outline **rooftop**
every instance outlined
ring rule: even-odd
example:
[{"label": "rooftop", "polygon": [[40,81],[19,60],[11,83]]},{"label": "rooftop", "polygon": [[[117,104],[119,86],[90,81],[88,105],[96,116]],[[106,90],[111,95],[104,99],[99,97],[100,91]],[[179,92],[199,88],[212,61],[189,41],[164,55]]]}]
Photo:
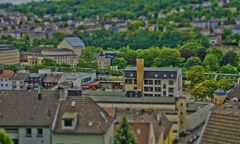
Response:
[{"label": "rooftop", "polygon": [[231,144],[239,144],[240,142],[240,116],[239,109],[240,109],[239,105],[223,105],[225,106],[220,106],[218,107],[211,113],[209,118],[204,129],[203,134],[201,138],[200,144],[220,144],[224,143]]},{"label": "rooftop", "polygon": [[[178,71],[181,69],[179,68],[154,68],[146,67],[145,66],[144,71]],[[136,67],[129,67],[124,70],[126,71],[136,71]]]},{"label": "rooftop", "polygon": [[[161,110],[157,109],[132,109],[127,109],[121,108],[123,109],[117,109],[117,113],[118,115],[117,119],[119,122],[123,114],[125,115],[132,124],[135,124],[141,127],[146,126],[146,123],[150,124],[150,122],[153,126],[154,134],[157,141],[159,140],[161,135],[163,134],[164,138],[166,138],[172,126],[172,123],[168,120],[166,116],[164,116]],[[141,141],[141,143],[145,143],[146,139],[148,139],[148,137],[144,139],[143,139],[138,136],[138,140],[139,138]]]},{"label": "rooftop", "polygon": [[[78,97],[70,96],[66,98],[66,100],[60,102],[59,112],[58,112],[57,116],[56,123],[53,127],[53,132],[58,133],[88,133],[101,134],[105,133],[112,124],[113,120],[111,117],[90,98],[86,97]],[[77,121],[76,128],[75,128],[71,130],[62,129],[61,124],[61,120],[64,115],[69,112],[75,115],[77,114],[79,118]],[[74,106],[73,104],[74,101]]]},{"label": "rooftop", "polygon": [[70,44],[74,47],[84,47],[85,45],[83,41],[78,37],[69,37],[64,39],[70,43],[68,44]]},{"label": "rooftop", "polygon": [[45,76],[44,75],[43,82],[47,83],[46,82],[58,83],[59,79],[60,81],[61,75],[57,74],[49,74]]},{"label": "rooftop", "polygon": [[12,50],[16,50],[16,48],[14,46],[10,45],[0,45],[0,51]]},{"label": "rooftop", "polygon": [[12,90],[10,91],[0,91],[0,126],[50,126],[54,117],[58,103],[58,92],[56,91],[43,91],[41,97],[42,95],[42,99],[40,102],[38,99],[38,92],[36,91],[18,90]]},{"label": "rooftop", "polygon": [[11,70],[0,70],[0,78],[11,78],[13,76],[14,72]]},{"label": "rooftop", "polygon": [[16,80],[14,81],[20,80],[24,81],[27,80],[28,74],[26,73],[16,73],[12,76],[14,77],[11,77],[11,80]]},{"label": "rooftop", "polygon": [[125,96],[125,92],[120,91],[116,92],[100,91],[83,91],[83,95],[87,97],[91,97],[95,102],[100,103],[128,103],[134,104],[132,103],[145,104],[175,104],[176,99],[173,97],[132,97],[130,98]]},{"label": "rooftop", "polygon": [[41,77],[43,75],[39,73],[31,73],[30,72],[29,77]]}]

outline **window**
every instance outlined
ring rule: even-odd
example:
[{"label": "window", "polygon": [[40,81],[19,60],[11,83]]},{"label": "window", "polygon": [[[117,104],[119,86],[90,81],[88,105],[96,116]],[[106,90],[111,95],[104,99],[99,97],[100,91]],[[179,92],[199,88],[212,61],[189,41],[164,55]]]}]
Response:
[{"label": "window", "polygon": [[174,81],[173,80],[169,80],[169,85],[174,85]]},{"label": "window", "polygon": [[173,93],[174,92],[174,88],[169,88],[169,93]]},{"label": "window", "polygon": [[166,84],[163,84],[163,88],[166,89]]},{"label": "window", "polygon": [[155,87],[155,92],[161,92],[161,87]]},{"label": "window", "polygon": [[73,125],[72,120],[64,120],[64,126],[67,127],[72,127]]},{"label": "window", "polygon": [[32,132],[31,128],[27,128],[26,131],[26,137],[31,137],[32,136]]},{"label": "window", "polygon": [[148,80],[144,80],[144,84],[148,85],[149,84]]},{"label": "window", "polygon": [[43,137],[43,129],[42,128],[38,128],[37,131],[37,137]]},{"label": "window", "polygon": [[134,80],[134,84],[137,84],[137,80],[135,78]]},{"label": "window", "polygon": [[149,80],[149,85],[153,85],[153,80]]},{"label": "window", "polygon": [[8,84],[4,85],[7,87],[8,87]]},{"label": "window", "polygon": [[155,80],[155,85],[161,85],[161,80]]},{"label": "window", "polygon": [[144,87],[144,91],[148,91],[152,92],[153,91],[153,87]]},{"label": "window", "polygon": [[125,79],[125,83],[128,84],[132,84],[132,79]]}]

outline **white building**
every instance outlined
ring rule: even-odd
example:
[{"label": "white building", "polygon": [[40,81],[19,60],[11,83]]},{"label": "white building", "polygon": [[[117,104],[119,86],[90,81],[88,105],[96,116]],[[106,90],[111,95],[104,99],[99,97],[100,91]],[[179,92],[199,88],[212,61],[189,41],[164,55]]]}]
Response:
[{"label": "white building", "polygon": [[0,69],[0,90],[11,90],[12,88],[12,83],[10,79],[14,74],[15,73],[11,70],[6,70]]},{"label": "white building", "polygon": [[26,73],[17,73],[13,75],[10,79],[12,85],[12,89],[15,90],[26,90],[27,86],[27,81],[26,83],[28,76],[28,74]]}]

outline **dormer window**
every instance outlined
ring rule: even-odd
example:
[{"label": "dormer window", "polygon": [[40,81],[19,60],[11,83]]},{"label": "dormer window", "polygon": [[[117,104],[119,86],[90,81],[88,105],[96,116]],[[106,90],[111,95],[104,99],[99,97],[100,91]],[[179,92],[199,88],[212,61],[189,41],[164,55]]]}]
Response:
[{"label": "dormer window", "polygon": [[72,127],[73,125],[73,119],[65,119],[64,122],[64,127]]},{"label": "dormer window", "polygon": [[64,113],[64,114],[61,119],[62,119],[62,129],[75,129],[76,128],[77,120],[77,116],[78,116],[77,112],[68,112]]}]

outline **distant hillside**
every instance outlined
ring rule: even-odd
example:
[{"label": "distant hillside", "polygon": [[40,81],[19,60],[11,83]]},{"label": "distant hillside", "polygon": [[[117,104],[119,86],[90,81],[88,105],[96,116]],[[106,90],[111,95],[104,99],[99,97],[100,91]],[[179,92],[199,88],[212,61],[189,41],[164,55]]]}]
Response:
[{"label": "distant hillside", "polygon": [[33,1],[41,1],[39,0],[0,0],[0,3],[6,3],[19,4]]}]

